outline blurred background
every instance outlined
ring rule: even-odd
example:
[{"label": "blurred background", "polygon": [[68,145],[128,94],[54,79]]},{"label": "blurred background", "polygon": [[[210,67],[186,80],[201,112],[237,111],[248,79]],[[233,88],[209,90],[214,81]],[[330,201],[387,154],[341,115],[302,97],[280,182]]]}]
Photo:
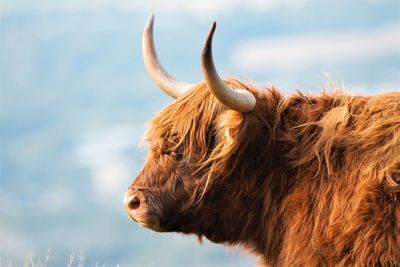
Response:
[{"label": "blurred background", "polygon": [[144,1],[122,0],[0,0],[0,265],[22,266],[25,259],[32,257],[35,263],[50,256],[48,266],[67,266],[71,255],[84,257],[85,266],[156,266],[250,266],[255,258],[242,252],[206,242],[201,246],[195,237],[172,234],[158,234],[141,228],[129,220],[122,207],[123,193],[142,165],[147,147],[139,145],[148,120],[173,100],[158,89],[146,74],[141,55],[141,33],[150,12],[156,13],[155,38],[161,62],[176,78],[191,82],[201,81],[200,55],[203,42],[212,20],[219,22],[214,41],[214,57],[220,73],[263,84],[273,83],[288,95],[296,90],[317,94],[324,88],[343,86],[351,94],[372,94],[400,90],[400,1],[370,0],[357,1],[265,0]]}]

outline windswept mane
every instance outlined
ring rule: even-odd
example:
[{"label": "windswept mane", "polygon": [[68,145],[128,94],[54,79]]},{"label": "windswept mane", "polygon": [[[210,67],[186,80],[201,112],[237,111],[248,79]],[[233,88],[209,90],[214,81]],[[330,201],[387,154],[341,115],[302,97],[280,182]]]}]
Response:
[{"label": "windswept mane", "polygon": [[[282,101],[277,111],[277,121],[275,125],[275,138],[282,140],[293,146],[287,153],[294,167],[299,167],[299,171],[303,172],[307,170],[315,172],[312,176],[329,177],[333,174],[341,175],[340,170],[345,171],[345,161],[355,164],[361,164],[359,168],[351,166],[355,169],[367,169],[371,172],[373,168],[381,168],[382,163],[393,165],[390,161],[399,160],[399,157],[393,157],[393,149],[400,149],[400,102],[399,93],[391,93],[373,97],[346,95],[339,90],[330,95],[324,93],[320,96],[307,96],[299,93]],[[372,162],[371,159],[376,159],[380,162]],[[360,160],[354,162],[355,157]]]}]

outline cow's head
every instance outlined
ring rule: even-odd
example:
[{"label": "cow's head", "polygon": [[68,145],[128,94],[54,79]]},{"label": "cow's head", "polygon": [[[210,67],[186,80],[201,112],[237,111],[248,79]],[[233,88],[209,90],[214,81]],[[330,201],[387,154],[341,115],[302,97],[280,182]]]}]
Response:
[{"label": "cow's head", "polygon": [[156,231],[175,231],[203,235],[216,242],[236,240],[246,228],[258,224],[255,218],[259,218],[260,214],[251,214],[260,209],[262,198],[255,190],[266,182],[255,178],[268,167],[268,163],[259,161],[265,161],[270,139],[268,135],[271,131],[265,115],[275,109],[280,95],[274,90],[259,91],[234,79],[223,81],[216,72],[212,58],[211,47],[215,24],[213,24],[207,37],[202,55],[202,70],[205,81],[195,85],[175,81],[162,67],[158,61],[153,42],[153,15],[149,20],[143,35],[143,54],[146,67],[153,80],[168,94],[178,100],[168,106],[152,119],[146,137],[150,151],[144,166],[125,194],[124,204],[130,218],[144,226]]}]

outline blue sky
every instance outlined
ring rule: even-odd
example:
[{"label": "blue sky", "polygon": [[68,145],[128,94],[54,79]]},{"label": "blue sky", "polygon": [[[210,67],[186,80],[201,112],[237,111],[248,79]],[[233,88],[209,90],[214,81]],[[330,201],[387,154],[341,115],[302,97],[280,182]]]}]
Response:
[{"label": "blue sky", "polygon": [[[218,24],[214,42],[214,54],[217,67],[223,75],[234,76],[260,84],[274,83],[287,95],[297,89],[306,92],[314,93],[344,85],[347,92],[355,94],[375,94],[386,91],[398,91],[400,87],[400,1],[280,1],[276,0],[260,1],[253,0],[219,1],[110,1],[0,0],[0,244],[3,261],[21,262],[30,250],[35,257],[42,257],[50,248],[53,266],[65,266],[72,252],[85,254],[87,263],[99,262],[114,266],[118,263],[122,266],[184,266],[245,266],[254,260],[249,256],[207,243],[199,247],[195,238],[172,234],[162,235],[145,230],[129,221],[122,208],[123,193],[143,163],[147,146],[139,144],[147,122],[160,109],[173,101],[156,87],[146,74],[141,57],[141,34],[148,15],[152,12],[156,13],[155,30],[156,45],[162,63],[176,78],[191,82],[201,81],[200,54],[205,36],[212,21],[216,20]],[[156,248],[159,257],[150,254]]]}]

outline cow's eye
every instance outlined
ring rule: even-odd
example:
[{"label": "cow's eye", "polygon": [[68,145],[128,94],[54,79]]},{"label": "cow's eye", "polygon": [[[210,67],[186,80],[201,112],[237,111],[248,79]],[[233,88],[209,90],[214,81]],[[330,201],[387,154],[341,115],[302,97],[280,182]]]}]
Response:
[{"label": "cow's eye", "polygon": [[181,153],[178,151],[177,151],[173,153],[176,160],[180,160],[179,161],[183,159],[183,157],[182,153]]}]

